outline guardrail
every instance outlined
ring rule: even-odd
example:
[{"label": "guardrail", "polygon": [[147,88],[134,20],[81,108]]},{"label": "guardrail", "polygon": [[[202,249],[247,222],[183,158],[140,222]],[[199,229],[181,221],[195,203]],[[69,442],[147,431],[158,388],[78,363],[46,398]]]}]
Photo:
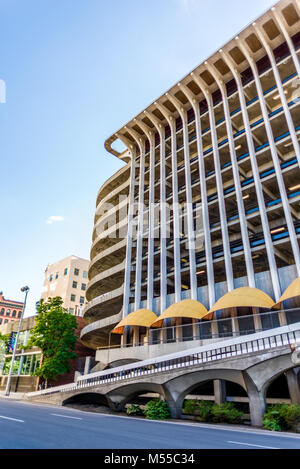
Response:
[{"label": "guardrail", "polygon": [[120,367],[79,377],[76,383],[27,394],[28,397],[63,392],[73,391],[115,382],[128,380],[184,368],[189,368],[197,365],[204,364],[221,360],[284,347],[300,343],[300,322],[293,325],[281,327],[273,330],[259,333],[233,339],[176,353],[162,357],[147,360],[139,362],[135,365],[127,365]]}]

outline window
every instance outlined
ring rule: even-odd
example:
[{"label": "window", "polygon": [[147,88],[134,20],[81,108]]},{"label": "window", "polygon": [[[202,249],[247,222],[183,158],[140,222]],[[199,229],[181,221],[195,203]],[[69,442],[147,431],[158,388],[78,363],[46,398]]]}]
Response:
[{"label": "window", "polygon": [[73,280],[72,288],[77,288],[78,284],[78,282],[74,281]]},{"label": "window", "polygon": [[82,291],[85,291],[86,289],[86,284],[84,283],[82,283],[81,288]]},{"label": "window", "polygon": [[0,326],[2,323],[3,319],[1,317],[0,320]]},{"label": "window", "polygon": [[79,274],[79,269],[75,268],[74,271],[74,275],[78,276]]},{"label": "window", "polygon": [[19,311],[18,314],[18,318],[21,318],[22,312],[23,311]]},{"label": "window", "polygon": [[69,308],[69,313],[73,315],[74,315],[74,308]]},{"label": "window", "polygon": [[83,305],[85,300],[85,298],[81,296],[80,299],[80,305]]},{"label": "window", "polygon": [[10,316],[10,311],[11,313],[10,309],[7,309],[6,314],[6,316]]},{"label": "window", "polygon": [[16,317],[16,310],[13,310],[12,315],[12,317]]},{"label": "window", "polygon": [[55,278],[58,279],[59,277],[59,273],[57,271]]},{"label": "window", "polygon": [[4,308],[2,308],[0,312],[0,316],[1,314],[3,316],[5,312]]},{"label": "window", "polygon": [[4,321],[4,324],[8,323],[8,320],[6,318]]},{"label": "window", "polygon": [[51,283],[53,279],[53,275],[51,273],[50,277],[50,281]]},{"label": "window", "polygon": [[83,278],[88,278],[88,273],[89,272],[85,271],[83,273]]},{"label": "window", "polygon": [[72,302],[75,302],[76,300],[76,296],[73,294],[71,294],[71,298],[70,298]]},{"label": "window", "polygon": [[64,276],[66,276],[68,272],[68,268],[65,268],[64,272]]}]

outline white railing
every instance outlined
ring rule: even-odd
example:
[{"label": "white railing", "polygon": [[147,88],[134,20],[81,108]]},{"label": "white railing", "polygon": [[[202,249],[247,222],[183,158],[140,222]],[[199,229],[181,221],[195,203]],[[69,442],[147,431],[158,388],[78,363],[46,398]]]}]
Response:
[{"label": "white railing", "polygon": [[76,383],[27,394],[30,397],[46,394],[51,394],[79,390],[115,382],[128,380],[161,373],[179,369],[188,368],[230,358],[245,356],[249,354],[272,350],[300,343],[300,322],[289,326],[285,326],[275,329],[232,339],[179,352],[164,356],[147,360],[133,364],[123,366],[79,377]]}]

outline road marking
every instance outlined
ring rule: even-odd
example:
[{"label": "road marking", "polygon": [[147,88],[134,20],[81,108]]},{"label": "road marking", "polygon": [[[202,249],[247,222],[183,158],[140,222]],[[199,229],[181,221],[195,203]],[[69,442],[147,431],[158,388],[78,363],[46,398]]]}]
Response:
[{"label": "road marking", "polygon": [[82,418],[75,417],[69,416],[58,414],[52,414],[50,415],[66,418],[71,419],[82,420]]},{"label": "road marking", "polygon": [[278,449],[280,448],[272,447],[264,446],[260,445],[252,444],[240,442],[229,441],[226,443],[229,443],[239,445],[255,447],[267,449]]},{"label": "road marking", "polygon": [[18,422],[23,423],[24,423],[24,420],[17,419],[9,417],[3,416],[0,415],[0,418],[4,419]]}]

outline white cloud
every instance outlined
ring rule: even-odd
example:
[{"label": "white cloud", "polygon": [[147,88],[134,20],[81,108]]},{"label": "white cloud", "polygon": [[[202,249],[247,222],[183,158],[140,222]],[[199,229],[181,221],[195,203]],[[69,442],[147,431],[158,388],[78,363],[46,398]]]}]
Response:
[{"label": "white cloud", "polygon": [[46,224],[53,224],[55,222],[59,222],[64,221],[64,217],[60,216],[51,216],[46,220]]}]

